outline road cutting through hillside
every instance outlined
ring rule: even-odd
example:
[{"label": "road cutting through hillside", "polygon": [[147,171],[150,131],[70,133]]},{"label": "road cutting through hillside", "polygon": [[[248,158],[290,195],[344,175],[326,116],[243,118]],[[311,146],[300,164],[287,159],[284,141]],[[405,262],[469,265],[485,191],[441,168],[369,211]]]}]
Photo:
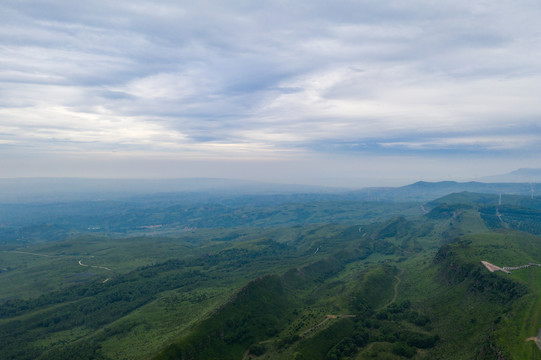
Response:
[{"label": "road cutting through hillside", "polygon": [[332,319],[345,318],[352,318],[357,316],[355,315],[335,315],[329,314],[327,315],[326,315],[324,320],[317,324],[313,326],[301,333],[301,337],[323,325],[323,324]]},{"label": "road cutting through hillside", "polygon": [[400,275],[401,277],[404,272],[404,268],[403,270],[402,268],[399,274],[394,276],[397,281],[394,285],[393,288],[393,297],[388,303],[381,307],[376,310],[380,310],[385,308],[396,302],[396,301],[398,294],[398,286],[400,285],[401,281]]},{"label": "road cutting through hillside", "polygon": [[[510,267],[500,267],[496,265],[490,263],[486,261],[481,261],[482,265],[486,267],[491,273],[497,271],[501,271],[510,275],[512,270],[517,270],[532,267],[534,266],[541,267],[541,264],[529,262],[528,264]],[[533,336],[526,339],[526,342],[530,341],[534,341],[539,349],[541,350],[541,329],[539,329],[537,336]]]},{"label": "road cutting through hillside", "polygon": [[486,261],[481,261],[481,262],[490,272],[501,271],[510,274],[512,270],[516,270],[530,267],[535,266],[541,267],[541,264],[535,263],[529,263],[524,265],[509,267],[500,267],[496,265],[490,263]]},{"label": "road cutting through hillside", "polygon": [[394,294],[392,299],[388,305],[387,306],[391,305],[392,304],[396,301],[398,294],[398,287],[401,282],[401,280],[400,276],[404,273],[404,269],[401,269],[400,273],[394,277],[398,280],[397,281],[394,286]]},{"label": "road cutting through hillside", "polygon": [[541,350],[541,329],[539,329],[537,336],[533,336],[526,339],[527,343],[529,341],[534,341],[539,349]]},{"label": "road cutting through hillside", "polygon": [[[344,315],[326,314],[324,320],[301,333],[300,336],[303,337],[307,334],[315,330],[320,327],[328,321],[332,319],[349,318],[353,318],[357,316],[353,314]],[[258,344],[262,344],[269,343],[276,341],[272,339],[268,339],[268,340],[258,342]],[[247,360],[249,355],[249,350],[246,350],[244,354],[243,355],[243,360]]]}]

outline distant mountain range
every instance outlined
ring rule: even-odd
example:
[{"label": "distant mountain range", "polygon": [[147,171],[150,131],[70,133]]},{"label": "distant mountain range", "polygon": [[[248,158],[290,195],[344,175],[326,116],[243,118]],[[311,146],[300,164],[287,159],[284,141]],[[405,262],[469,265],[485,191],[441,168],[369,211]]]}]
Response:
[{"label": "distant mountain range", "polygon": [[541,184],[519,183],[494,183],[472,182],[456,182],[452,181],[434,182],[427,182],[421,181],[413,184],[401,187],[391,188],[369,188],[360,190],[352,193],[358,199],[374,201],[430,201],[449,194],[467,191],[477,193],[519,195],[531,195],[531,190],[537,188],[541,189]]},{"label": "distant mountain range", "polygon": [[[277,184],[227,179],[202,178],[149,180],[133,179],[84,179],[62,178],[25,178],[23,179],[0,179],[0,202],[6,203],[59,202],[82,201],[117,200],[155,201],[157,200],[174,199],[193,202],[204,202],[210,199],[236,199],[248,196],[256,196],[260,202],[298,202],[330,200],[349,201],[382,201],[401,202],[412,201],[427,202],[452,193],[465,192],[517,195],[530,195],[537,190],[541,191],[541,179],[537,181],[467,182],[444,181],[440,182],[429,182],[421,181],[401,187],[377,187],[352,190],[341,188]],[[541,174],[541,169],[520,169],[506,175],[512,176],[516,179],[521,176],[528,176],[533,180],[536,174]]]},{"label": "distant mountain range", "polygon": [[479,179],[479,181],[484,182],[541,182],[541,168],[521,168],[505,174],[484,177]]}]

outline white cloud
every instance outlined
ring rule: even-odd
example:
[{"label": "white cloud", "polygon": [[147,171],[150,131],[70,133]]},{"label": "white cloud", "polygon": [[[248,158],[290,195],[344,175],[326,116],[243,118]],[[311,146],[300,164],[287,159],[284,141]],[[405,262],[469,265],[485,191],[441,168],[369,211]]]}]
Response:
[{"label": "white cloud", "polygon": [[539,152],[536,142],[541,108],[538,98],[541,83],[539,5],[534,1],[481,1],[345,2],[341,3],[264,1],[255,3],[206,1],[182,3],[174,2],[125,1],[84,3],[51,0],[2,3],[0,9],[0,108],[0,141],[4,152],[12,149],[35,151],[66,149],[92,153],[110,149],[127,153],[168,154],[200,156],[282,158],[332,148],[339,152],[345,143],[380,144],[389,151],[407,148],[422,156],[432,156],[433,151],[453,149],[486,152],[503,150]]},{"label": "white cloud", "polygon": [[108,114],[106,110],[84,113],[79,111],[75,112],[63,107],[47,107],[43,106],[36,108],[20,108],[0,109],[0,119],[5,126],[0,127],[1,132],[13,143],[30,147],[34,141],[39,141],[40,145],[47,149],[59,150],[67,142],[71,148],[76,148],[80,151],[90,151],[94,148],[100,149],[104,146],[117,147],[124,145],[147,145],[159,149],[163,143],[171,142],[180,143],[184,142],[185,138],[181,133],[173,132],[154,123],[141,121],[136,118],[121,117]]},{"label": "white cloud", "polygon": [[541,142],[541,134],[535,135],[523,135],[517,136],[513,135],[499,134],[501,135],[483,136],[469,136],[451,135],[445,138],[440,138],[430,139],[426,141],[392,141],[379,144],[388,148],[402,148],[423,150],[440,149],[450,149],[471,150],[477,148],[492,150],[512,150],[535,146]]}]

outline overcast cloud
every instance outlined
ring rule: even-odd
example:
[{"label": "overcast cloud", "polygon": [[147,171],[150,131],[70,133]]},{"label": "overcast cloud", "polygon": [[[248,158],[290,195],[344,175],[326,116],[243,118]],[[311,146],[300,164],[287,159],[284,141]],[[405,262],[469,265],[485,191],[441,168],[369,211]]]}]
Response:
[{"label": "overcast cloud", "polygon": [[[541,153],[541,22],[541,6],[538,1],[446,1],[416,0],[406,1],[126,1],[3,0],[0,7],[0,176],[168,177],[181,176],[241,177],[305,183],[316,178],[365,178],[367,166],[374,171],[369,178],[392,177],[406,181],[415,177],[461,179],[507,171],[520,166],[539,167],[536,161]],[[152,173],[143,170],[152,164]]]}]

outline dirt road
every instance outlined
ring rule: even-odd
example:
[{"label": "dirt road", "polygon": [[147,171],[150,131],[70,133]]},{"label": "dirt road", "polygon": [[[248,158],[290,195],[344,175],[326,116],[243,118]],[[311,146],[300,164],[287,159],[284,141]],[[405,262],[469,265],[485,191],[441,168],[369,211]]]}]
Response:
[{"label": "dirt road", "polygon": [[83,265],[82,260],[79,260],[78,263],[80,266],[87,267],[98,268],[110,271],[111,269],[106,267],[100,266],[95,266],[84,264]]}]

